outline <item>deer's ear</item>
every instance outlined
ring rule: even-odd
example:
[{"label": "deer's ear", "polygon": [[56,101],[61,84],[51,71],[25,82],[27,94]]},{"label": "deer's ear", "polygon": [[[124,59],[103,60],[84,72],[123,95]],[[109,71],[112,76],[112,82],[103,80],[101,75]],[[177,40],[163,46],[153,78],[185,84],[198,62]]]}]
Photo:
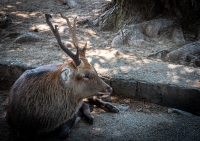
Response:
[{"label": "deer's ear", "polygon": [[70,68],[64,67],[62,70],[61,74],[61,78],[65,81],[67,81],[69,78],[71,74],[71,72]]}]

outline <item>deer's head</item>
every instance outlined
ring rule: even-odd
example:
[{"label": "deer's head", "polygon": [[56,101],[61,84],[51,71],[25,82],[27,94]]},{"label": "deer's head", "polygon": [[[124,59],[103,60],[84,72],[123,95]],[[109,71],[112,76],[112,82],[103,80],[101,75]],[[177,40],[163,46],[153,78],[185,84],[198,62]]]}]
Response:
[{"label": "deer's head", "polygon": [[68,56],[72,58],[73,61],[69,62],[67,66],[64,65],[62,68],[61,75],[60,73],[61,78],[65,83],[66,85],[71,87],[76,94],[77,95],[79,95],[79,97],[84,98],[97,95],[108,95],[112,93],[112,88],[101,79],[98,75],[96,71],[93,66],[92,67],[85,56],[86,49],[87,45],[87,41],[84,47],[82,49],[79,47],[76,35],[76,18],[74,19],[74,23],[72,27],[71,25],[68,18],[61,14],[59,15],[66,20],[70,30],[70,32],[72,35],[72,40],[73,44],[76,49],[76,54],[73,53],[62,43],[61,38],[58,32],[57,25],[55,25],[55,29],[50,21],[51,15],[47,14],[45,15],[47,24],[49,25],[59,45],[62,49]]}]

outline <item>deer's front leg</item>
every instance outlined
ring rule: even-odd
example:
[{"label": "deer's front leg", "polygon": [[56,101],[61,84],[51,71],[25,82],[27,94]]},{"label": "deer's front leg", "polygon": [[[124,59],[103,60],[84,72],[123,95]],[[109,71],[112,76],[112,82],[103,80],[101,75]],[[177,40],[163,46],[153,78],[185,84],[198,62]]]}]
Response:
[{"label": "deer's front leg", "polygon": [[91,115],[90,111],[91,112],[89,104],[88,104],[84,102],[83,102],[79,112],[81,112],[81,116],[82,115],[85,117],[86,121],[90,123],[91,124],[93,124],[94,121],[94,117]]},{"label": "deer's front leg", "polygon": [[80,121],[80,117],[76,115],[73,117],[73,118],[67,121],[61,126],[61,130],[59,136],[61,139],[64,139],[68,137],[70,133],[72,128]]},{"label": "deer's front leg", "polygon": [[108,112],[117,113],[119,112],[119,109],[115,106],[108,102],[105,102],[100,99],[99,99],[96,97],[91,97],[93,98],[88,98],[88,102],[97,106],[98,107],[103,109]]}]

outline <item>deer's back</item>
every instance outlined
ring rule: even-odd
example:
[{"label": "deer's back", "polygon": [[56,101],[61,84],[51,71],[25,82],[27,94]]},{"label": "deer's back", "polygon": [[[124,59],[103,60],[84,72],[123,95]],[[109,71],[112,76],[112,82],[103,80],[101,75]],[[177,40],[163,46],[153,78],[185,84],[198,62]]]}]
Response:
[{"label": "deer's back", "polygon": [[27,134],[29,137],[29,134],[38,134],[50,131],[54,129],[61,124],[66,121],[68,115],[67,111],[68,105],[66,97],[64,97],[64,90],[60,87],[60,83],[57,79],[53,79],[53,77],[50,77],[53,72],[59,69],[62,65],[48,65],[44,66],[24,72],[18,80],[14,84],[10,93],[9,102],[7,113],[7,120],[10,125],[15,129],[16,129],[20,132]]}]

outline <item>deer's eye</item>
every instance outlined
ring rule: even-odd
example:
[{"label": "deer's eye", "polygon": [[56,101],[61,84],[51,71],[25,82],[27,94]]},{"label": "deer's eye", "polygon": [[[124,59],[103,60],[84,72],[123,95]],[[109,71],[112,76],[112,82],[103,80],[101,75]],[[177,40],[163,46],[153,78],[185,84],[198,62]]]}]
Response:
[{"label": "deer's eye", "polygon": [[89,74],[85,74],[84,78],[89,79]]}]

